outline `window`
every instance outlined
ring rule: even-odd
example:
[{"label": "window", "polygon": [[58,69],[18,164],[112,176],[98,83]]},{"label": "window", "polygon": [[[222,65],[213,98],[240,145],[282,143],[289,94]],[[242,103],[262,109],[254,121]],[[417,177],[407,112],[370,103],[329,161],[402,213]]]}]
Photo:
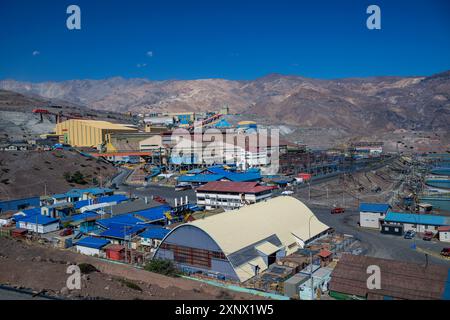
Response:
[{"label": "window", "polygon": [[160,247],[164,249],[173,251],[174,255],[174,260],[179,263],[187,264],[202,267],[211,268],[211,258],[226,260],[226,256],[221,252],[212,251],[208,250],[194,248],[163,243]]}]

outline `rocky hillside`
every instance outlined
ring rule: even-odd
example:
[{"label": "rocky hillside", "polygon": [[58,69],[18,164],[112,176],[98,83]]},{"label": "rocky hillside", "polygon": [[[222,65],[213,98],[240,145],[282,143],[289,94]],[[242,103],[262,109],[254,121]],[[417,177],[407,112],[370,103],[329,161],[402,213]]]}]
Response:
[{"label": "rocky hillside", "polygon": [[76,80],[60,82],[28,83],[6,80],[0,81],[0,88],[17,92],[38,95],[47,99],[59,99],[101,110],[143,112],[155,111],[208,110],[217,110],[226,103],[234,113],[249,113],[269,119],[271,122],[313,127],[336,127],[352,133],[367,132],[368,129],[376,131],[386,131],[398,129],[410,129],[430,131],[446,130],[450,121],[450,71],[427,77],[386,77],[321,80],[292,76],[273,74],[251,81],[235,81],[219,79],[213,79],[178,81],[153,81],[146,79],[133,79],[113,78],[102,80]]}]

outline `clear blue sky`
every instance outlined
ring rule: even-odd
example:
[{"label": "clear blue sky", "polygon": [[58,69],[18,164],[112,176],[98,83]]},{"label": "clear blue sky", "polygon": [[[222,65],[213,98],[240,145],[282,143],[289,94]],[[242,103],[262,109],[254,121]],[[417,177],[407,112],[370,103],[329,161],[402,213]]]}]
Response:
[{"label": "clear blue sky", "polygon": [[[96,79],[118,76],[129,78],[140,77],[155,79],[189,79],[208,78],[253,79],[271,73],[293,74],[319,78],[331,78],[385,75],[428,75],[450,69],[450,0],[316,0],[312,1],[258,0],[125,0],[51,0],[0,0],[0,79],[8,78],[31,81],[79,79]],[[66,7],[71,4],[80,5],[82,15],[82,31],[69,31],[66,27]],[[371,4],[380,5],[382,15],[382,30],[369,31],[366,27],[366,7]],[[146,55],[150,50],[153,56]]]}]

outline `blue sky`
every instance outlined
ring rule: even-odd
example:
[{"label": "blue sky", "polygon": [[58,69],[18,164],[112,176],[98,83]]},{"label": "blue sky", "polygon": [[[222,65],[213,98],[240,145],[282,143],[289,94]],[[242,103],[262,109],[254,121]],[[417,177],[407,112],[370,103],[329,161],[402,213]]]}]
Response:
[{"label": "blue sky", "polygon": [[[231,79],[253,79],[271,73],[293,74],[318,78],[360,77],[382,75],[428,75],[450,69],[450,1],[446,0],[370,0],[267,1],[263,0],[158,0],[90,0],[52,1],[0,0],[0,79],[10,78],[25,81],[37,81],[79,79],[98,79],[116,76],[129,78],[170,79],[224,78]],[[382,30],[368,30],[366,26],[366,8],[371,4],[380,5],[382,18]],[[66,27],[66,9],[71,3],[81,7],[81,30],[69,31]]]}]

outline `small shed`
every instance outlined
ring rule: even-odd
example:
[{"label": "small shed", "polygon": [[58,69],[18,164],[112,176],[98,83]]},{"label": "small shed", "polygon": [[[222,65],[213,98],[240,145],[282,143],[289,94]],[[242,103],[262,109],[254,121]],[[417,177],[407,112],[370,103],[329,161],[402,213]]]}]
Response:
[{"label": "small shed", "polygon": [[125,247],[121,245],[117,244],[111,244],[105,248],[106,256],[106,258],[111,260],[118,261],[123,261],[125,256]]},{"label": "small shed", "polygon": [[440,241],[445,242],[450,242],[450,226],[440,226],[442,227],[438,227],[439,239]]},{"label": "small shed", "polygon": [[77,252],[78,252],[85,255],[93,256],[97,256],[101,257],[104,256],[103,248],[110,243],[108,240],[100,238],[91,237],[87,237],[82,239],[76,243],[76,248]]}]

